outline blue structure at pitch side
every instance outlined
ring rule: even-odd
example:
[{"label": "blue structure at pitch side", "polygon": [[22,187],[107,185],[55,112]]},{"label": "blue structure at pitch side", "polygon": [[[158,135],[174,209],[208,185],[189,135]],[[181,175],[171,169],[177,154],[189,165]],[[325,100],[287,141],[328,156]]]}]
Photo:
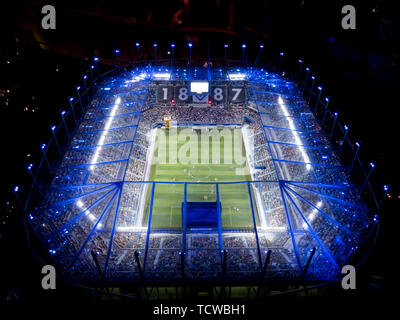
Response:
[{"label": "blue structure at pitch side", "polygon": [[[340,278],[342,266],[350,262],[356,251],[367,239],[378,221],[378,204],[372,192],[362,198],[361,193],[370,189],[368,178],[373,166],[364,168],[357,155],[359,147],[348,139],[348,128],[337,121],[337,116],[328,109],[328,101],[321,97],[322,88],[314,88],[314,79],[306,77],[304,81],[268,66],[244,66],[240,62],[216,61],[209,63],[167,61],[144,62],[124,68],[117,68],[98,78],[88,87],[78,89],[78,97],[71,102],[71,110],[61,113],[62,121],[59,126],[52,127],[53,139],[42,147],[44,157],[33,174],[35,178],[25,208],[28,221],[64,278],[74,281],[98,281],[103,277],[111,282],[139,281],[142,276],[145,281],[174,281],[183,278],[195,281],[258,281],[263,271],[267,250],[271,250],[271,257],[264,276],[269,279],[285,281],[299,280],[303,277],[308,280],[334,280]],[[186,225],[186,209],[200,182],[169,182],[172,192],[181,196],[177,206],[182,207],[182,227],[174,230],[159,230],[152,225],[152,214],[160,203],[156,190],[164,182],[148,181],[149,157],[151,150],[151,130],[164,122],[164,116],[169,116],[180,125],[227,126],[246,126],[251,129],[254,154],[250,162],[252,181],[207,183],[214,191],[218,222],[206,232]],[[247,196],[251,209],[248,228],[225,229],[222,211],[230,205],[223,196],[223,190],[240,184],[247,184]],[[186,88],[195,80],[209,82],[210,90],[208,97],[187,97],[178,88]],[[351,181],[354,174],[363,174],[367,178],[356,184]],[[223,97],[213,95],[215,88],[222,88]],[[307,262],[314,247],[315,253],[307,270]],[[139,253],[140,273],[134,253]],[[172,94],[159,88],[175,88]],[[243,95],[237,92],[242,87]]]}]

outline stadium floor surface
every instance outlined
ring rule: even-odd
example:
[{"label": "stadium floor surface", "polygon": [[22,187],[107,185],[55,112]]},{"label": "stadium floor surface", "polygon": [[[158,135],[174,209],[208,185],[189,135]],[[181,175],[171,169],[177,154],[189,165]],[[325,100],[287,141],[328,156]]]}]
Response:
[{"label": "stadium floor surface", "polygon": [[[209,153],[209,159],[215,159],[215,146],[216,140],[209,139],[209,147],[204,147],[201,141],[201,133],[197,137],[197,154],[194,158],[197,163],[170,163],[169,141],[174,141],[175,135],[180,133],[181,128],[170,133],[165,129],[157,129],[157,137],[160,133],[160,130],[164,130],[167,138],[164,144],[160,142],[154,153],[153,160],[161,153],[166,154],[166,161],[153,162],[150,169],[150,180],[155,181],[178,182],[224,182],[251,181],[247,161],[241,164],[236,164],[235,160],[237,156],[245,157],[245,150],[241,133],[239,134],[242,146],[234,143],[226,144],[224,139],[220,138],[220,155],[219,160],[200,164],[202,152]],[[252,228],[253,224],[247,184],[219,184],[219,194],[221,205],[221,220],[223,229],[233,229]],[[184,200],[184,184],[157,184],[155,188],[151,224],[151,229],[182,229],[181,205]],[[208,184],[187,184],[187,201],[202,202],[216,202],[216,186]],[[144,223],[147,223],[151,197],[151,188],[147,189]],[[176,152],[182,151],[182,146],[192,146],[196,142],[196,138],[192,140],[178,141]],[[224,163],[224,152],[232,154],[233,161],[228,160],[228,164]],[[238,129],[227,129],[232,131]]]}]

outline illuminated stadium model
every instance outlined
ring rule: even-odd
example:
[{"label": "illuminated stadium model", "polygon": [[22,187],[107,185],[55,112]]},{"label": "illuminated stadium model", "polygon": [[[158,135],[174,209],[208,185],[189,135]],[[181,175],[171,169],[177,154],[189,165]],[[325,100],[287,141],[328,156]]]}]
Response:
[{"label": "illuminated stadium model", "polygon": [[[50,144],[42,146],[44,157],[41,169],[50,168],[47,185],[40,190],[40,201],[27,207],[28,221],[65,279],[81,282],[99,281],[102,277],[110,282],[174,282],[183,278],[187,281],[217,281],[244,282],[259,281],[260,277],[276,281],[309,280],[333,280],[341,278],[341,267],[350,262],[358,247],[364,243],[377,221],[376,213],[359,195],[369,187],[368,180],[358,185],[353,184],[350,176],[354,170],[366,170],[358,164],[357,149],[347,138],[348,129],[337,122],[337,115],[328,110],[328,99],[321,99],[321,87],[314,89],[314,77],[302,82],[272,67],[245,67],[239,62],[215,61],[208,63],[181,62],[168,60],[137,64],[123,69],[117,68],[97,79],[86,91],[92,93],[87,104],[83,102],[83,92],[72,102],[70,113],[62,112],[63,122],[52,130],[54,134]],[[51,153],[61,153],[62,157],[55,166],[48,158]],[[68,129],[70,123],[77,124],[75,131]],[[343,165],[341,160],[350,158],[349,164]],[[62,137],[68,142],[61,148]],[[312,79],[312,89],[305,87]]]}]

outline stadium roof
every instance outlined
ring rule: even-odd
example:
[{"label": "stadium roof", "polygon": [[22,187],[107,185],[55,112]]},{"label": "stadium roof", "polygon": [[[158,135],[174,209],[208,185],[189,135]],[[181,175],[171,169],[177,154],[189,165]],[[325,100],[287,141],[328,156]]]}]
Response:
[{"label": "stadium roof", "polygon": [[[91,89],[93,93],[87,106],[79,99],[73,101],[71,112],[63,114],[63,123],[52,129],[55,135],[51,143],[43,146],[44,153],[63,153],[61,161],[55,166],[49,163],[51,179],[39,203],[29,209],[29,222],[65,277],[81,281],[99,281],[101,272],[109,281],[137,281],[143,276],[146,280],[171,281],[180,279],[183,275],[192,280],[219,280],[246,281],[259,279],[269,250],[272,256],[265,277],[281,280],[295,280],[304,275],[309,280],[330,280],[339,278],[341,267],[350,261],[356,251],[366,240],[377,220],[360,195],[366,186],[353,184],[351,177],[353,170],[361,170],[352,155],[358,148],[347,139],[346,128],[337,123],[337,115],[328,111],[328,102],[321,98],[321,90],[312,91],[276,70],[264,67],[226,66],[222,63],[192,66],[168,63],[144,63],[127,71],[119,69],[99,79]],[[243,125],[246,117],[255,121],[251,123],[254,154],[250,161],[251,181],[234,182],[156,181],[149,180],[152,129],[163,124],[166,115],[184,126]],[[152,225],[152,215],[163,200],[157,189],[166,184],[181,198],[179,203],[171,203],[171,208],[185,203],[201,184],[210,185],[218,207],[219,226],[206,231],[187,228],[184,222],[177,228],[161,229]],[[251,228],[225,228],[223,210],[230,205],[223,196],[228,188],[236,189],[238,185],[246,186],[244,196],[248,203]],[[161,88],[187,87],[191,80],[210,82],[210,92],[206,103],[196,108],[197,97],[187,102],[179,98],[180,91],[162,97]],[[212,97],[213,88],[223,88],[223,101]],[[242,99],[237,100],[235,88],[244,89]],[[56,137],[69,141],[61,149]],[[345,164],[341,160],[350,157],[351,161]]]}]

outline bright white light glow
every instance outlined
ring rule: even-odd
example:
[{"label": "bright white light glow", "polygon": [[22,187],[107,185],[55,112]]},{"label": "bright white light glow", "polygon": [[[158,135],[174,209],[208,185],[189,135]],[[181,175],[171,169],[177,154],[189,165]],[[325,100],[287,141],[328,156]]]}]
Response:
[{"label": "bright white light glow", "polygon": [[242,73],[230,73],[229,75],[229,79],[232,81],[244,80],[246,78],[246,74]]},{"label": "bright white light glow", "polygon": [[[315,218],[315,216],[318,211],[322,206],[322,201],[319,201],[316,206],[318,208],[314,208],[310,214],[309,213],[308,219],[309,225]],[[303,226],[303,228],[307,228],[308,227],[306,223],[304,221]]]},{"label": "bright white light glow", "polygon": [[124,82],[126,83],[134,83],[145,79],[148,75],[148,74],[143,72],[143,73],[140,74],[136,76],[131,80],[128,80]]},{"label": "bright white light glow", "polygon": [[[88,209],[87,211],[86,209],[85,214],[91,221],[95,221],[96,219],[95,215],[93,215]],[[77,199],[76,204],[81,210],[84,207],[86,207],[84,203],[80,200],[78,200]],[[96,228],[101,228],[103,225],[100,223],[99,222]]]},{"label": "bright white light glow", "polygon": [[118,232],[127,232],[142,231],[146,229],[146,227],[127,226],[118,226],[117,229]]},{"label": "bright white light glow", "polygon": [[209,91],[209,83],[207,82],[202,82],[194,81],[190,83],[190,91],[201,94],[199,93],[204,93]]},{"label": "bright white light glow", "polygon": [[153,80],[170,80],[170,73],[154,73],[153,76]]},{"label": "bright white light glow", "polygon": [[282,232],[286,232],[287,230],[287,228],[283,226],[271,226],[269,227],[262,227],[256,228],[260,231],[261,231],[266,239],[267,240],[273,242],[278,238],[280,237]]},{"label": "bright white light glow", "polygon": [[76,203],[76,205],[80,208],[82,208],[84,205],[84,203],[80,200],[79,199]]},{"label": "bright white light glow", "polygon": [[284,226],[272,226],[268,227],[260,227],[261,230],[266,232],[268,231],[272,232],[276,231],[274,232],[279,232],[286,231],[287,228]]},{"label": "bright white light glow", "polygon": [[[301,146],[302,144],[300,137],[297,131],[292,118],[291,118],[286,106],[283,101],[281,97],[282,96],[279,96],[278,101],[285,116],[289,124],[289,126],[292,131],[296,144],[299,145],[299,149],[302,155],[304,163],[310,163],[310,160],[304,148],[304,147]],[[306,166],[307,170],[311,170],[311,166],[312,165],[308,164]]]},{"label": "bright white light glow", "polygon": [[94,164],[96,164],[106,137],[106,136],[111,125],[116,112],[121,101],[122,100],[118,97],[115,102],[107,121],[105,127],[104,127],[96,148],[92,159],[91,161],[91,165],[89,168],[92,172],[94,169]]}]

